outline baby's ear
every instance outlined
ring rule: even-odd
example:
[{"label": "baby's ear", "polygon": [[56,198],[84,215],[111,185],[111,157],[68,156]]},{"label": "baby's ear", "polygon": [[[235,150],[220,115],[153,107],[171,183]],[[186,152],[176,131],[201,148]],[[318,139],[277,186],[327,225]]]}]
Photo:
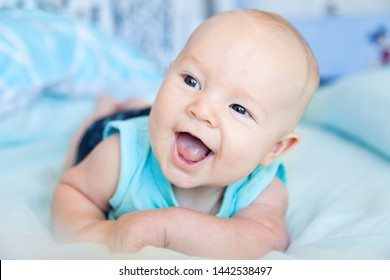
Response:
[{"label": "baby's ear", "polygon": [[260,163],[261,166],[267,166],[273,162],[276,159],[287,153],[290,150],[298,143],[300,139],[300,135],[296,132],[291,132],[282,138],[277,142],[274,145],[271,150],[263,159]]}]

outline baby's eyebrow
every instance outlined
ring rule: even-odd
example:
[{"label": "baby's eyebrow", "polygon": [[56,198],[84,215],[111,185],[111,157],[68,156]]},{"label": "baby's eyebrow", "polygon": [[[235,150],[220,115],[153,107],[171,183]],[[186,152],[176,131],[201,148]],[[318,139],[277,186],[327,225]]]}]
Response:
[{"label": "baby's eyebrow", "polygon": [[181,62],[186,63],[190,63],[194,64],[199,67],[202,68],[204,68],[202,63],[194,56],[192,55],[188,55],[190,56],[184,56],[181,60]]}]

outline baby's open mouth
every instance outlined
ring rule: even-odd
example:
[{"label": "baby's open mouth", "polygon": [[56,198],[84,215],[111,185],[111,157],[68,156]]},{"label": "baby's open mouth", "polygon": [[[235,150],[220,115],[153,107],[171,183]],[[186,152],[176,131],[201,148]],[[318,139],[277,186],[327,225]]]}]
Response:
[{"label": "baby's open mouth", "polygon": [[212,151],[203,141],[187,132],[180,132],[176,134],[176,139],[177,151],[180,157],[190,164],[193,164],[201,161],[214,153]]}]

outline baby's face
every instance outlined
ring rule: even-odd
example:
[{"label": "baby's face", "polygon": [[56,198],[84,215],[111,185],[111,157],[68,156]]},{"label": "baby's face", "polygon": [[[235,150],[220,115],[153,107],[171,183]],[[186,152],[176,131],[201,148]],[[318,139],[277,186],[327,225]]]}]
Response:
[{"label": "baby's face", "polygon": [[226,36],[220,29],[218,22],[210,25],[191,40],[177,59],[171,65],[153,106],[150,121],[150,131],[152,146],[163,172],[169,181],[176,186],[184,188],[203,187],[222,187],[242,179],[249,174],[260,164],[268,164],[263,162],[266,157],[275,147],[275,143],[282,137],[286,110],[278,98],[286,88],[286,83],[295,83],[286,74],[285,58],[269,44],[258,44],[259,40],[254,39],[250,31],[241,30],[239,22],[226,22],[221,25],[231,32],[237,32],[237,36]]}]

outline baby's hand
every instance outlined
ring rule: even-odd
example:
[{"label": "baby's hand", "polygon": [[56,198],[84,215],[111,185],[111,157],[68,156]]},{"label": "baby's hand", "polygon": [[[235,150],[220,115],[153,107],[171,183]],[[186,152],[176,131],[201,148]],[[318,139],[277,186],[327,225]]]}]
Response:
[{"label": "baby's hand", "polygon": [[130,213],[122,216],[117,220],[115,221],[109,242],[109,246],[112,252],[135,253],[137,252],[145,246],[150,245],[160,247],[164,247],[164,231],[160,229],[158,225],[161,224],[155,222],[156,217],[155,212],[160,210],[152,210],[148,211],[143,211],[134,213]]}]

